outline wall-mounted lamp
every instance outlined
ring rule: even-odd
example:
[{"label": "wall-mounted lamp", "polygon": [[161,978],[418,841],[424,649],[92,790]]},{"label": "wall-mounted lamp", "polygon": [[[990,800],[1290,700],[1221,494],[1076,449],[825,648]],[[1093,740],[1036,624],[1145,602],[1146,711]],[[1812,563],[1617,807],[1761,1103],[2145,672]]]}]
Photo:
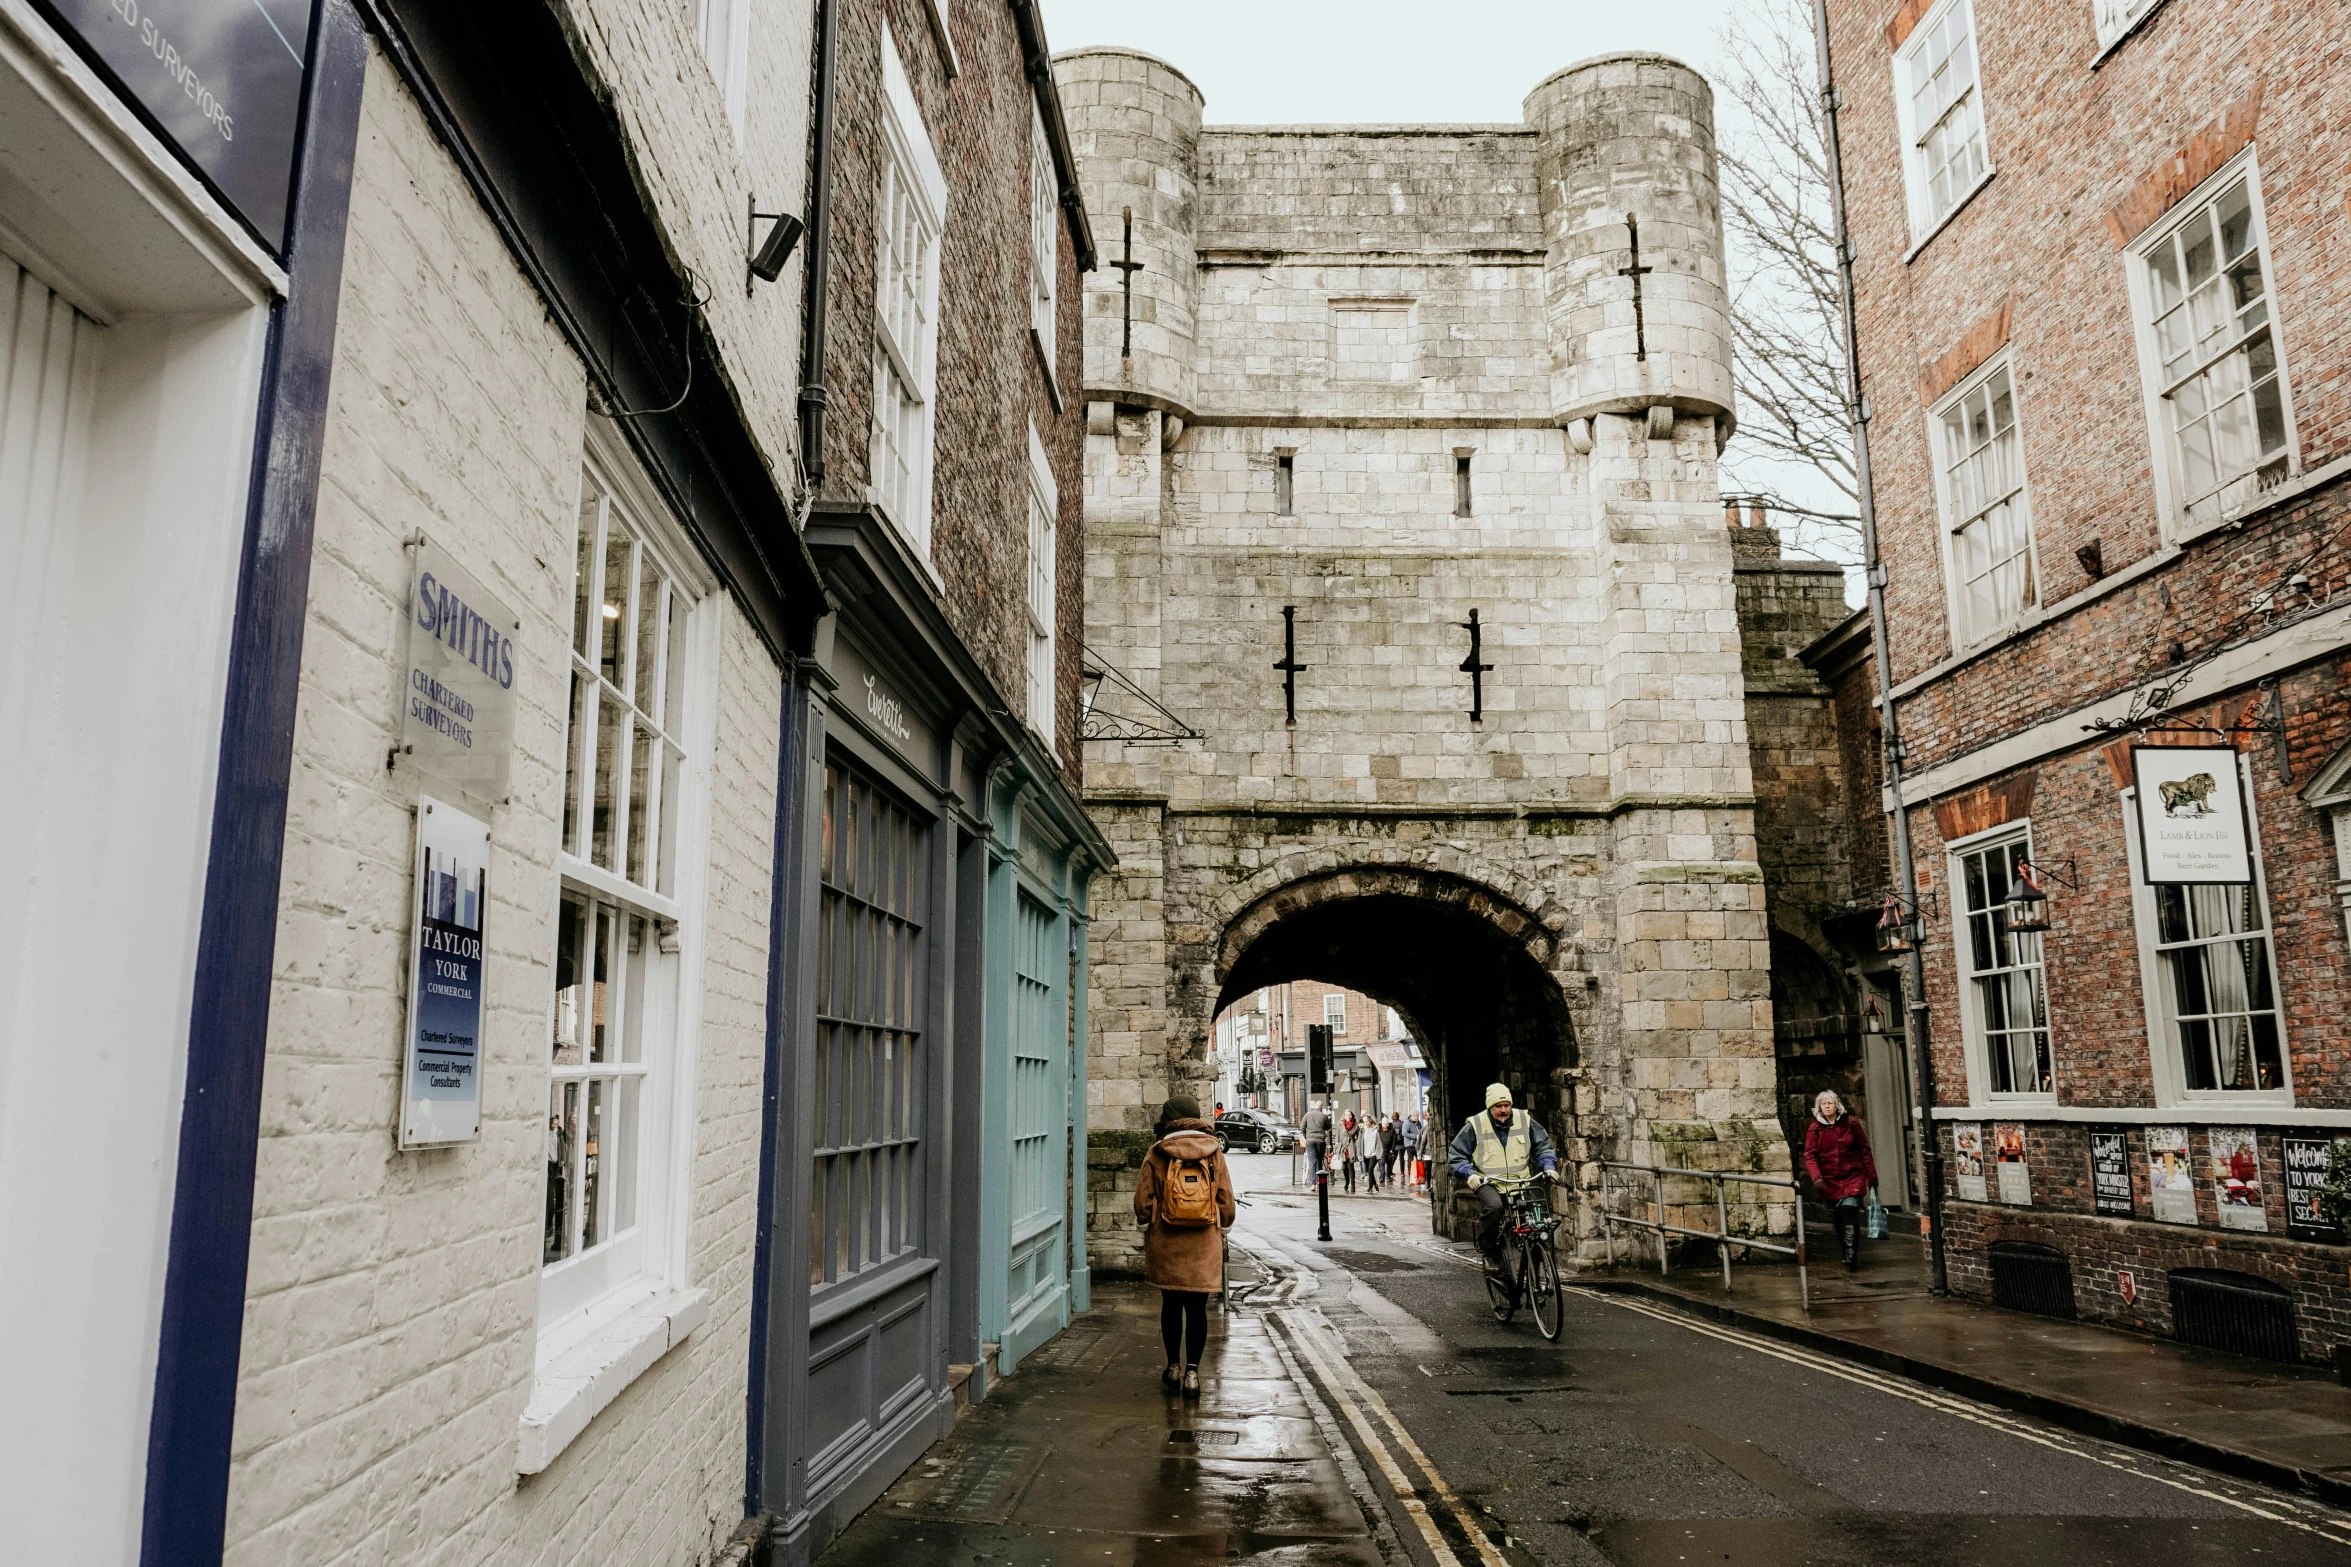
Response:
[{"label": "wall-mounted lamp", "polygon": [[1876,950],[1888,953],[1908,953],[1918,945],[1923,935],[1913,911],[1906,909],[1898,895],[1888,894],[1883,901],[1876,929]]},{"label": "wall-mounted lamp", "polygon": [[[2039,934],[2050,930],[2049,901],[2043,885],[2043,869],[2028,862],[2019,861],[2016,867],[2016,882],[2003,906],[2007,929],[2012,934]],[[2073,861],[2068,859],[2062,873],[2051,867],[2046,874],[2055,876],[2071,890],[2078,891],[2078,879],[2074,872]]]},{"label": "wall-mounted lamp", "polygon": [[[777,280],[804,230],[804,223],[798,216],[782,213],[764,213],[756,210],[756,195],[747,198],[747,239],[746,296],[752,292],[755,279],[772,283]],[[771,220],[764,242],[758,239],[758,225],[763,220]]]}]

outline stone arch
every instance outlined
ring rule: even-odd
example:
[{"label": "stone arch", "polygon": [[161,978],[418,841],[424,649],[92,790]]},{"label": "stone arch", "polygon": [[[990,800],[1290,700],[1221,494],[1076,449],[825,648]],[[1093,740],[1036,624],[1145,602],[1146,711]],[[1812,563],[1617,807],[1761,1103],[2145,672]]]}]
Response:
[{"label": "stone arch", "polygon": [[1557,938],[1569,927],[1569,912],[1550,888],[1507,867],[1454,845],[1438,843],[1409,844],[1350,841],[1291,851],[1249,876],[1231,883],[1205,904],[1207,920],[1221,930],[1229,926],[1245,910],[1283,889],[1337,873],[1356,874],[1379,870],[1417,871],[1453,880],[1497,898]]},{"label": "stone arch", "polygon": [[[1431,1066],[1431,1111],[1448,1128],[1481,1105],[1483,1085],[1496,1079],[1509,1084],[1516,1099],[1564,1141],[1571,1128],[1571,1081],[1579,1065],[1579,1045],[1568,1002],[1586,983],[1555,923],[1488,883],[1424,864],[1356,861],[1323,865],[1266,889],[1246,900],[1224,899],[1207,941],[1195,992],[1211,1017],[1253,990],[1294,980],[1318,980],[1365,993],[1406,1017]],[[1449,1228],[1449,1181],[1439,1180],[1438,1226]],[[1299,870],[1319,856],[1291,856],[1282,865]]]}]

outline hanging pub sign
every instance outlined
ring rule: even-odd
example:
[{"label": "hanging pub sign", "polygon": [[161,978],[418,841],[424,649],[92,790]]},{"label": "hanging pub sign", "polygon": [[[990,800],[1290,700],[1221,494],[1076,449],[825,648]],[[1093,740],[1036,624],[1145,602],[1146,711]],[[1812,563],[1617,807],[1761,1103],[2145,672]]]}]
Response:
[{"label": "hanging pub sign", "polygon": [[412,572],[407,657],[401,689],[402,719],[398,764],[488,807],[505,801],[515,735],[519,619],[440,549],[421,537],[411,541]]},{"label": "hanging pub sign", "polygon": [[2344,1228],[2326,1218],[2319,1205],[2320,1192],[2329,1178],[2335,1140],[2327,1137],[2303,1137],[2288,1135],[2281,1138],[2288,1233],[2294,1238],[2340,1245],[2347,1241]]},{"label": "hanging pub sign", "polygon": [[2119,1131],[2100,1131],[2090,1134],[2090,1152],[2094,1211],[2099,1215],[2129,1218],[2134,1212],[2133,1189],[2127,1133]]},{"label": "hanging pub sign", "polygon": [[478,1136],[480,1100],[479,1064],[483,1016],[484,940],[490,831],[486,824],[428,797],[419,801],[411,932],[413,940],[399,1146],[408,1149],[471,1141]]},{"label": "hanging pub sign", "polygon": [[274,252],[282,252],[315,0],[42,0],[43,7],[103,73]]},{"label": "hanging pub sign", "polygon": [[2132,755],[2144,879],[2150,885],[2247,883],[2253,879],[2251,850],[2235,749],[2225,746],[2135,746]]}]

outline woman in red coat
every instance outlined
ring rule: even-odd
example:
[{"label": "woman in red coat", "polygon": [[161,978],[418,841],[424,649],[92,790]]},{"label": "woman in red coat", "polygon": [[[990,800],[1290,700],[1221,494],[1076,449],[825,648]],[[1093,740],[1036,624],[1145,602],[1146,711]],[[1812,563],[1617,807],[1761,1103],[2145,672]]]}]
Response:
[{"label": "woman in red coat", "polygon": [[1876,1185],[1877,1174],[1867,1135],[1860,1123],[1848,1114],[1835,1092],[1824,1090],[1817,1097],[1802,1149],[1804,1170],[1816,1189],[1829,1202],[1846,1269],[1857,1271],[1863,1197]]}]

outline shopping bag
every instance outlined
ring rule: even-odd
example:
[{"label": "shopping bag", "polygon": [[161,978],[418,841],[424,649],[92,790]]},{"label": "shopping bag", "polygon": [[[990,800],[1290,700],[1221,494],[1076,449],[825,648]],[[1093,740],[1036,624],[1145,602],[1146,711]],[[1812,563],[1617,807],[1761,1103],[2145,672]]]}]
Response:
[{"label": "shopping bag", "polygon": [[1881,1239],[1886,1236],[1888,1228],[1887,1211],[1880,1201],[1877,1191],[1873,1186],[1868,1192],[1866,1208],[1866,1236],[1871,1239]]}]

